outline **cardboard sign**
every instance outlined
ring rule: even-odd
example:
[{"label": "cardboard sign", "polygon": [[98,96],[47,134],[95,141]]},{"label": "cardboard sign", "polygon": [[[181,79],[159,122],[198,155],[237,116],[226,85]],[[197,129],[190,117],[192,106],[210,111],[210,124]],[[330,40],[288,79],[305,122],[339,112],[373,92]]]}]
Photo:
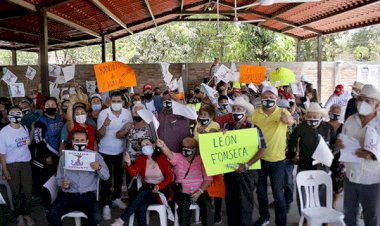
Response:
[{"label": "cardboard sign", "polygon": [[[247,129],[228,131],[224,134],[222,132],[202,134],[199,135],[199,144],[201,157],[207,174],[209,176],[227,173],[235,171],[235,170],[232,166],[241,163],[245,164],[257,153],[259,140],[258,136],[258,132],[256,128],[251,128]],[[261,162],[259,161],[251,165],[250,169],[261,169]]]},{"label": "cardboard sign", "polygon": [[94,65],[94,69],[98,86],[99,92],[104,92],[114,90],[121,88],[137,86],[136,75],[131,67],[121,62],[114,61],[112,62],[108,62]]},{"label": "cardboard sign", "polygon": [[266,80],[266,73],[267,69],[265,67],[248,65],[240,65],[240,83],[248,83],[246,84],[252,83],[256,85],[260,85],[262,82]]},{"label": "cardboard sign", "polygon": [[64,151],[65,159],[65,166],[64,168],[68,170],[88,171],[95,171],[91,168],[90,163],[95,162],[95,157],[96,153],[94,152],[80,151],[74,151],[66,150]]}]

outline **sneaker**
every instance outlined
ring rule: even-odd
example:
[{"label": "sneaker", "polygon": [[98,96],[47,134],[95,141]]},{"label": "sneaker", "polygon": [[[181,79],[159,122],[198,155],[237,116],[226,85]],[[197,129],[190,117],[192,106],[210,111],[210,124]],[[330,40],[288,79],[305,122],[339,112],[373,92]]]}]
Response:
[{"label": "sneaker", "polygon": [[254,226],[265,226],[270,224],[270,221],[266,219],[260,218],[254,223]]},{"label": "sneaker", "polygon": [[220,214],[216,214],[214,217],[214,224],[221,224],[222,223],[222,219]]},{"label": "sneaker", "polygon": [[28,226],[31,226],[35,224],[35,222],[31,217],[30,215],[27,215],[23,216],[23,217],[25,221]]},{"label": "sneaker", "polygon": [[115,221],[109,226],[123,226],[124,225],[124,221],[123,221],[119,218],[115,219]]},{"label": "sneaker", "polygon": [[24,219],[25,218],[21,215],[20,214],[17,218],[17,224],[15,225],[20,226],[26,226]]},{"label": "sneaker", "polygon": [[111,210],[109,206],[107,205],[103,207],[103,210],[102,215],[104,220],[110,220],[111,218]]},{"label": "sneaker", "polygon": [[112,205],[118,207],[120,209],[126,209],[127,206],[126,205],[120,198],[118,198],[112,201]]}]

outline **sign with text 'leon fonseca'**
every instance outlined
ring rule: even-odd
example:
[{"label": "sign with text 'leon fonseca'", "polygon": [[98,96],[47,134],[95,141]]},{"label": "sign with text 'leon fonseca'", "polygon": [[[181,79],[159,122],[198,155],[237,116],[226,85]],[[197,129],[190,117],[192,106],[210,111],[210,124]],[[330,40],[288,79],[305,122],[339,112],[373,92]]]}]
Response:
[{"label": "sign with text 'leon fonseca'", "polygon": [[[245,164],[257,153],[259,140],[257,128],[249,128],[251,129],[246,129],[227,131],[224,135],[222,132],[202,134],[199,135],[199,144],[201,157],[207,174],[209,176],[231,172],[235,170],[233,166],[235,166],[240,163]],[[260,169],[262,164],[258,161],[251,166],[250,169]]]}]

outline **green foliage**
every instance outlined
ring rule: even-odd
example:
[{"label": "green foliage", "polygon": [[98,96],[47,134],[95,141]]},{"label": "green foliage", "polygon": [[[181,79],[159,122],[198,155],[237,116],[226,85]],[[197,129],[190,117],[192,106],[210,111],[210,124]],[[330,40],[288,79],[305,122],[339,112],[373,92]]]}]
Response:
[{"label": "green foliage", "polygon": [[360,61],[380,61],[380,25],[376,26],[373,26],[356,30],[351,36],[351,39],[347,40],[347,45],[350,53],[354,56],[355,60]]},{"label": "green foliage", "polygon": [[[337,40],[341,38],[345,34],[343,33],[337,33],[339,34],[326,35],[322,37],[322,47],[323,45],[322,54],[322,61],[334,61],[343,51],[341,45],[337,43]],[[312,39],[302,40],[301,43],[301,48],[300,61],[317,61],[318,57],[318,39],[316,38],[310,38]]]}]

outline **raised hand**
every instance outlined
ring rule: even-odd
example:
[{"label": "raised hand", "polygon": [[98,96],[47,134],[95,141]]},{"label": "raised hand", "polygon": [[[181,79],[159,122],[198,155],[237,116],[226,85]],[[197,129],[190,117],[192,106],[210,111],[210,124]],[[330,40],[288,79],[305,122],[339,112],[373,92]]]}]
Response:
[{"label": "raised hand", "polygon": [[103,124],[103,126],[108,127],[110,125],[111,121],[109,117],[109,114],[107,114],[107,118],[105,120]]},{"label": "raised hand", "polygon": [[62,188],[67,189],[70,187],[70,182],[67,177],[64,177],[64,179],[62,183]]}]

